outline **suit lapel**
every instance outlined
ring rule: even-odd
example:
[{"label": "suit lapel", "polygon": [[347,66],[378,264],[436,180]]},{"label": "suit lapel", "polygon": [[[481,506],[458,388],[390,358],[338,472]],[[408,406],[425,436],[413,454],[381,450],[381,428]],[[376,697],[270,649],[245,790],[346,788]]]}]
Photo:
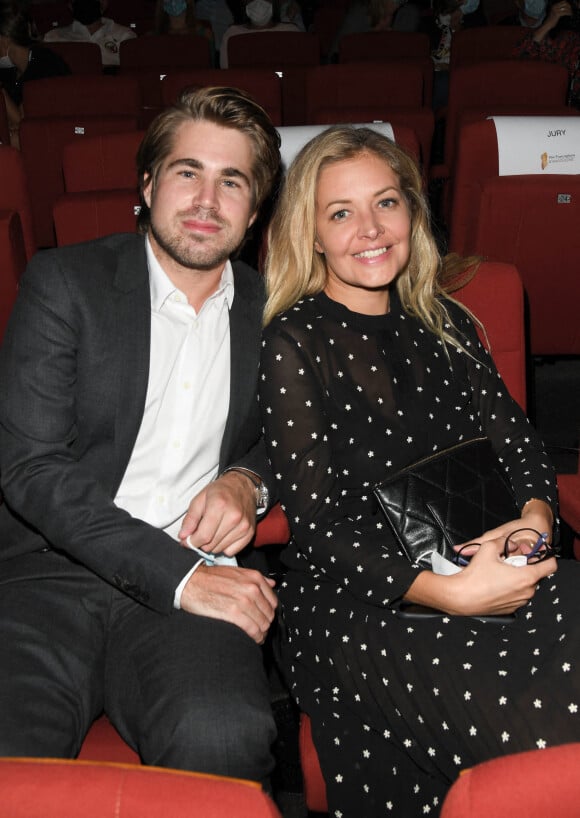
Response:
[{"label": "suit lapel", "polygon": [[250,403],[254,401],[259,361],[259,343],[261,335],[261,319],[263,303],[260,290],[256,285],[255,272],[240,263],[234,263],[235,289],[234,299],[230,313],[230,341],[231,357],[230,406],[220,454],[220,468],[224,467],[229,461],[239,427],[240,417],[246,416]]},{"label": "suit lapel", "polygon": [[118,381],[115,385],[117,396],[115,419],[115,429],[116,449],[120,455],[116,465],[114,484],[118,487],[130,458],[143,416],[149,378],[151,313],[149,278],[144,239],[140,237],[134,244],[127,245],[120,255],[114,280],[113,302],[111,312],[111,343],[114,347],[115,364],[111,375]]}]

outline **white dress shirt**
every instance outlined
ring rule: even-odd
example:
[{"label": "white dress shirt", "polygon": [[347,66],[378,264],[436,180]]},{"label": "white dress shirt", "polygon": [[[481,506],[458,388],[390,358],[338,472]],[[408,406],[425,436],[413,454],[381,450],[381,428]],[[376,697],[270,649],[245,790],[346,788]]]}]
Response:
[{"label": "white dress shirt", "polygon": [[[229,312],[234,296],[234,278],[230,261],[226,263],[218,289],[207,299],[198,313],[189,304],[185,295],[173,285],[159,264],[147,239],[146,244],[151,296],[151,332],[150,367],[144,414],[129,463],[114,502],[133,516],[163,530],[176,539],[190,502],[218,473],[220,448],[229,408],[230,392],[230,349]],[[176,608],[183,588],[197,564],[181,582],[176,592]]]},{"label": "white dress shirt", "polygon": [[111,19],[104,17],[100,19],[102,24],[93,34],[84,24],[75,19],[71,25],[51,29],[45,34],[43,39],[45,43],[56,42],[89,42],[96,43],[101,48],[101,57],[103,66],[120,65],[120,49],[121,43],[136,36],[135,32],[129,28],[116,23]]}]

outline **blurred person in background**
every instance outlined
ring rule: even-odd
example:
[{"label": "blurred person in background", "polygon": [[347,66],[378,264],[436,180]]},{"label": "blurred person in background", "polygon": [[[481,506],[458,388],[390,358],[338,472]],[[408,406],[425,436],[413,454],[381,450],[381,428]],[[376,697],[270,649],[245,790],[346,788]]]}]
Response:
[{"label": "blurred person in background", "polygon": [[136,34],[133,30],[115,22],[111,19],[103,16],[108,4],[106,0],[72,0],[71,9],[74,19],[70,25],[53,28],[44,35],[44,42],[90,42],[98,44],[101,50],[101,55],[103,66],[118,66],[120,61],[119,56],[120,45],[123,41],[134,38]]},{"label": "blurred person in background", "polygon": [[574,0],[557,0],[549,6],[544,20],[538,27],[528,30],[514,49],[515,56],[527,59],[542,60],[562,65],[568,69],[570,80],[568,104],[580,109],[580,4]]},{"label": "blurred person in background", "polygon": [[14,146],[19,147],[18,134],[22,113],[23,84],[29,81],[50,77],[71,74],[70,69],[64,60],[58,55],[34,41],[28,18],[15,4],[5,2],[0,5],[0,86],[5,100],[8,118],[11,142]]},{"label": "blurred person in background", "polygon": [[246,2],[244,11],[246,18],[246,23],[230,26],[224,35],[220,49],[220,68],[227,68],[229,64],[228,57],[228,43],[231,38],[243,34],[255,34],[266,31],[279,31],[296,32],[300,30],[296,24],[288,22],[280,22],[280,10],[277,4],[263,0],[251,0]]}]

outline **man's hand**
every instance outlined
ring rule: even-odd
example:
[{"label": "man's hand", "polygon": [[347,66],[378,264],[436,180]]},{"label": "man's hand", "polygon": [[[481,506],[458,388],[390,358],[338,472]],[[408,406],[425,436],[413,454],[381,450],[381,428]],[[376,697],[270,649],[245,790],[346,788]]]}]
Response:
[{"label": "man's hand", "polygon": [[184,545],[187,538],[192,545],[208,553],[222,553],[228,556],[233,556],[242,550],[252,538],[255,531],[256,521],[256,494],[255,487],[250,479],[239,472],[229,471],[208,485],[191,501],[178,536]]},{"label": "man's hand", "polygon": [[181,608],[187,612],[229,622],[241,628],[258,644],[263,643],[274,617],[277,604],[277,597],[273,590],[274,580],[265,577],[257,571],[238,567],[217,565],[209,567],[202,564],[188,580],[181,597]]}]

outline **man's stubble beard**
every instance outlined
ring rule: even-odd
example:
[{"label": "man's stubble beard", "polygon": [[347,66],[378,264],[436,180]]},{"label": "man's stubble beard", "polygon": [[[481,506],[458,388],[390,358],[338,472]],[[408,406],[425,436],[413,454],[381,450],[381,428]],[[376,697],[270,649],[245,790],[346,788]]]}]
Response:
[{"label": "man's stubble beard", "polygon": [[180,265],[190,270],[210,271],[221,265],[225,264],[240,247],[243,241],[244,235],[234,241],[234,236],[229,236],[227,241],[222,246],[208,246],[210,239],[197,238],[193,243],[183,236],[159,231],[152,222],[150,226],[151,233],[157,243],[167,255]]}]

